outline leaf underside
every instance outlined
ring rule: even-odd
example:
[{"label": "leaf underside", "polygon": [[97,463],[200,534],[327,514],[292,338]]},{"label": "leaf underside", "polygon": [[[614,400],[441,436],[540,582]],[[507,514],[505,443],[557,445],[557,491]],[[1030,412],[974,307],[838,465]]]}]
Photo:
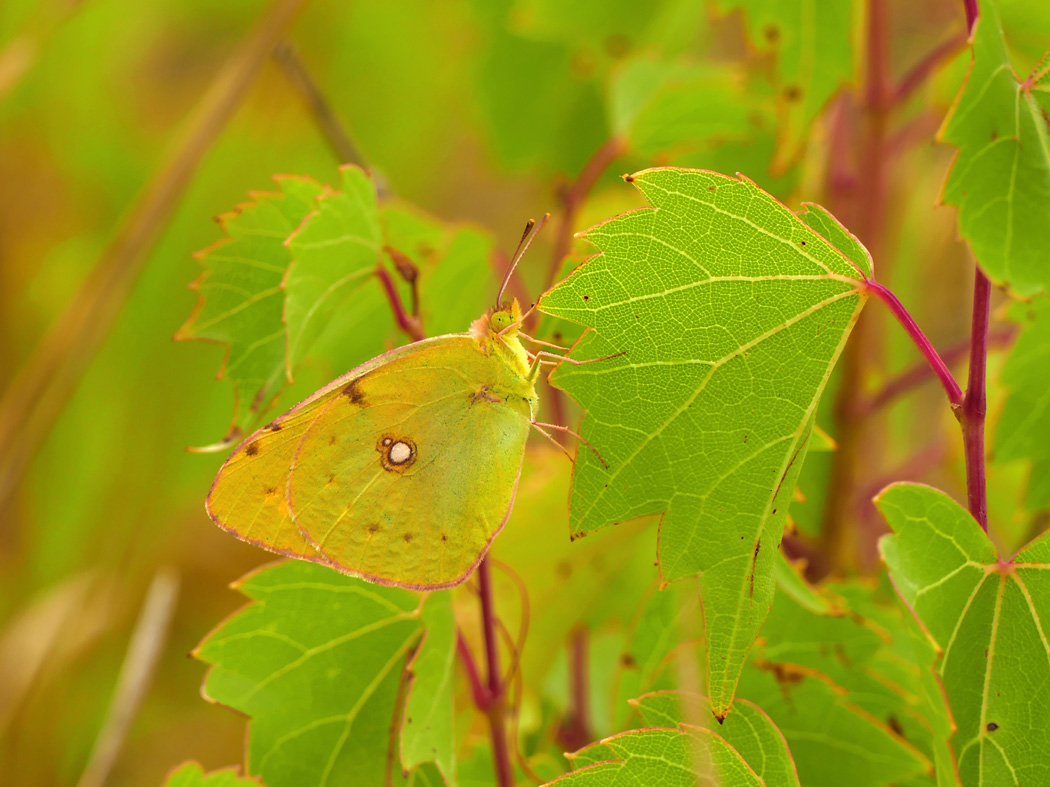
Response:
[{"label": "leaf underside", "polygon": [[[709,691],[716,715],[728,712],[738,674],[773,598],[775,558],[819,397],[865,299],[863,283],[871,268],[865,253],[860,270],[848,257],[857,253],[849,240],[845,253],[749,181],[704,171],[667,168],[642,171],[630,179],[652,205],[613,218],[584,233],[599,252],[541,299],[540,310],[592,328],[572,351],[575,360],[607,359],[579,366],[562,364],[551,378],[587,410],[580,433],[602,453],[607,469],[587,450],[578,453],[570,502],[570,525],[576,537],[637,516],[663,513],[658,548],[661,573],[666,582],[700,575],[708,644]],[[852,237],[840,228],[833,234],[844,242]]]}]

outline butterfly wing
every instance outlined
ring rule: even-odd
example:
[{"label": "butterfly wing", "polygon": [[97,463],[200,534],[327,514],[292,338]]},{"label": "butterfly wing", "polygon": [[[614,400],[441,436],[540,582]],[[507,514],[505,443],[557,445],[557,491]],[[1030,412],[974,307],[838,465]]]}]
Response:
[{"label": "butterfly wing", "polygon": [[511,505],[531,419],[532,386],[497,354],[484,354],[469,335],[455,335],[420,342],[366,364],[333,383],[245,442],[224,466],[209,498],[209,509],[218,524],[242,538],[272,550],[315,561],[376,582],[416,588],[448,587],[466,579],[503,523]]}]

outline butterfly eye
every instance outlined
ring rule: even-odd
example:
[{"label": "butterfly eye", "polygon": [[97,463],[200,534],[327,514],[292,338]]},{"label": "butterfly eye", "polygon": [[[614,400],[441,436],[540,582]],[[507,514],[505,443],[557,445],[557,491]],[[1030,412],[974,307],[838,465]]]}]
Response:
[{"label": "butterfly eye", "polygon": [[505,311],[497,311],[492,316],[491,321],[491,325],[494,331],[499,332],[501,331],[510,325],[512,321],[510,314]]}]

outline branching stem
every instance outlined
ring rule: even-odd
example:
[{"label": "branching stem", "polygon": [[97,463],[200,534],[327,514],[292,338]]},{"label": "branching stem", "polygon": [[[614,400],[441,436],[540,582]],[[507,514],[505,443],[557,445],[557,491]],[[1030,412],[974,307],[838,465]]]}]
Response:
[{"label": "branching stem", "polygon": [[963,394],[961,388],[944,361],[899,299],[886,287],[870,279],[867,283],[868,290],[885,303],[895,317],[899,321],[925,358],[943,386],[953,408],[958,412],[963,403]]},{"label": "branching stem", "polygon": [[376,269],[375,274],[380,281],[386,294],[398,327],[403,331],[414,341],[421,341],[425,336],[420,320],[407,312],[390,275],[384,267],[380,265]]},{"label": "branching stem", "polygon": [[972,318],[969,373],[966,393],[962,404],[961,419],[964,444],[968,505],[970,512],[984,530],[988,531],[984,439],[986,408],[986,375],[991,286],[989,279],[976,265]]}]

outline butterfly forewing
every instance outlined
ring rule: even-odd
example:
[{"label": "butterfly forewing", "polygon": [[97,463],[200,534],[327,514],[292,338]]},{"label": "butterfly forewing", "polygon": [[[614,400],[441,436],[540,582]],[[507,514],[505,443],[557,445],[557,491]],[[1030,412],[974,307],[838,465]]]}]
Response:
[{"label": "butterfly forewing", "polygon": [[499,354],[485,354],[470,335],[455,335],[428,340],[376,359],[341,378],[249,438],[224,465],[209,497],[209,512],[221,526],[244,539],[278,552],[332,565],[342,571],[382,583],[419,588],[450,587],[466,578],[500,528],[510,508],[531,419],[533,385]]}]

